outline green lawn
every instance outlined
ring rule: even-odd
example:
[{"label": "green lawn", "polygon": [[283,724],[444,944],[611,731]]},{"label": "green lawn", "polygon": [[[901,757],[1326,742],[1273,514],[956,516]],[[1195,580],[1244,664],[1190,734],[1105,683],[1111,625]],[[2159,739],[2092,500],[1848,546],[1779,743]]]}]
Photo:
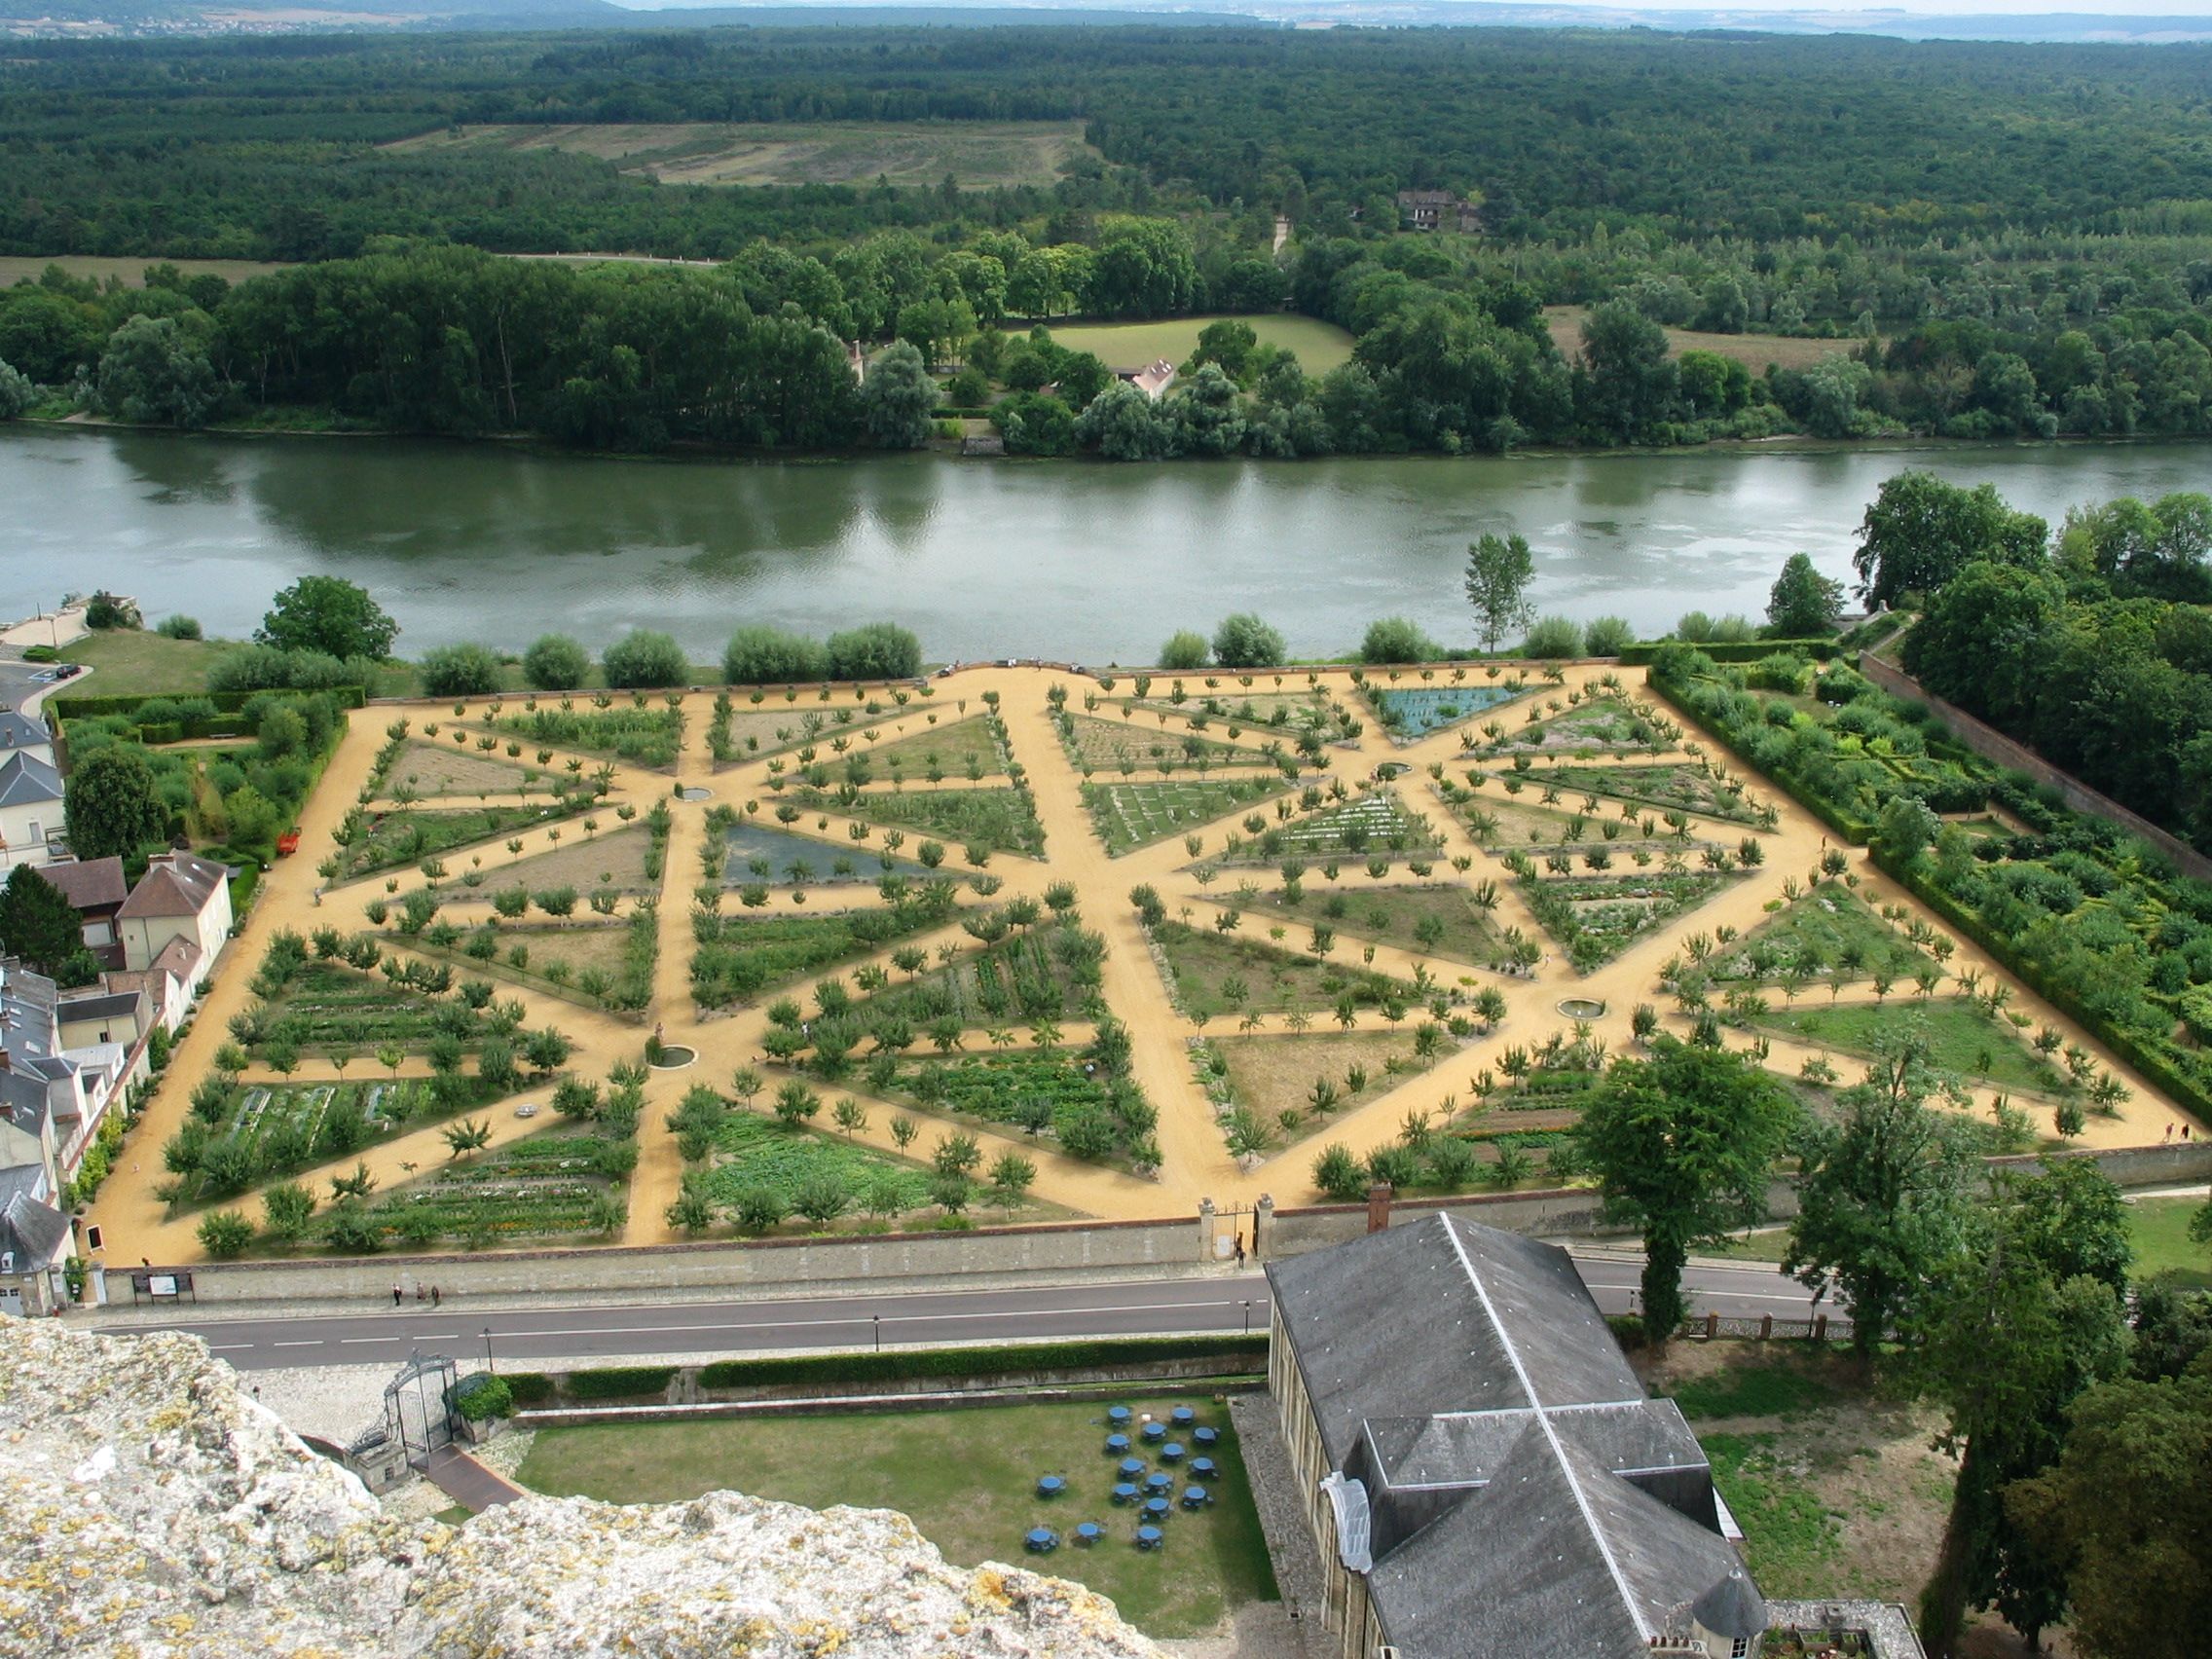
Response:
[{"label": "green lawn", "polygon": [[847,807],[826,792],[806,790],[793,793],[802,806],[848,813],[882,827],[904,829],[937,838],[955,850],[973,846],[989,853],[1010,852],[1037,858],[1044,855],[1045,833],[1028,793],[1013,788],[921,788],[896,792],[874,791],[863,795],[855,806]]},{"label": "green lawn", "polygon": [[1794,964],[1819,977],[1821,982],[1864,980],[1877,971],[1886,972],[1905,992],[1913,991],[1912,975],[1936,963],[1884,922],[1859,897],[1837,881],[1821,883],[1736,942],[1713,955],[1707,966],[1715,978],[1779,983]]},{"label": "green lawn", "polygon": [[[1223,1468],[1211,1508],[1193,1515],[1176,1508],[1158,1557],[1134,1550],[1132,1514],[1109,1503],[1114,1466],[1102,1453],[1105,1403],[1004,1406],[974,1410],[599,1426],[540,1431],[518,1474],[521,1485],[555,1495],[582,1494],[620,1503],[682,1501],[723,1488],[819,1508],[839,1504],[899,1509],[955,1564],[972,1567],[987,1560],[1029,1566],[1081,1582],[1113,1600],[1125,1619],[1155,1638],[1188,1637],[1211,1630],[1241,1605],[1278,1595],[1234,1436],[1211,1454]],[[1030,1527],[1048,1525],[1067,1539],[1086,1519],[1106,1527],[1106,1541],[1087,1550],[1068,1541],[1047,1558],[1026,1556],[1021,1539]],[[1048,1502],[1034,1496],[1036,1479],[1047,1472],[1067,1478],[1069,1494]],[[1196,1402],[1200,1421],[1227,1429],[1227,1412],[1217,1404]],[[1170,1403],[1130,1398],[1132,1409],[1162,1414]]]},{"label": "green lawn", "polygon": [[1783,1036],[1859,1055],[1872,1055],[1875,1035],[1917,1023],[1929,1040],[1933,1061],[1938,1068],[2005,1089],[2050,1089],[2058,1083],[2054,1069],[2035,1054],[2005,1020],[1988,1018],[1968,998],[1922,998],[1909,993],[1893,995],[1884,1005],[1817,1006],[1813,996],[1797,1009],[1776,1009],[1755,1023]]},{"label": "green lawn", "polygon": [[2135,1276],[2144,1278],[2163,1271],[2174,1271],[2193,1288],[2212,1290],[2212,1246],[2197,1243],[2189,1236],[2190,1220],[2206,1204],[2204,1199],[2194,1196],[2138,1199],[2128,1205],[2126,1214],[2136,1254]]},{"label": "green lawn", "polygon": [[[1195,350],[1199,333],[1213,317],[1191,317],[1161,321],[1051,326],[1053,341],[1069,350],[1093,352],[1115,369],[1133,368],[1164,356],[1180,365]],[[1353,340],[1348,332],[1320,320],[1304,316],[1271,313],[1242,315],[1238,319],[1250,324],[1261,343],[1292,350],[1309,376],[1318,377],[1349,361]]]},{"label": "green lawn", "polygon": [[205,692],[205,676],[210,663],[228,647],[216,642],[171,640],[148,631],[99,631],[60,649],[60,656],[97,671],[94,678],[66,685],[57,695],[64,697],[78,693],[93,696],[199,694]]},{"label": "green lawn", "polygon": [[[1322,959],[1243,935],[1189,926],[1171,920],[1155,930],[1153,940],[1168,968],[1173,991],[1185,1014],[1235,1019],[1244,1013],[1327,1014],[1347,991],[1364,1007],[1377,1004],[1392,987],[1409,1006],[1414,1002],[1412,987],[1370,970],[1359,961],[1357,949],[1340,940],[1330,959]],[[1245,990],[1240,1001],[1224,990],[1231,980],[1241,980]]]},{"label": "green lawn", "polygon": [[1472,902],[1465,888],[1456,885],[1362,888],[1363,876],[1347,875],[1341,888],[1317,891],[1309,886],[1297,907],[1284,904],[1280,889],[1271,890],[1260,900],[1259,910],[1271,914],[1284,914],[1309,924],[1324,921],[1351,939],[1371,939],[1414,953],[1432,951],[1469,964],[1486,965],[1499,954],[1501,933]]}]

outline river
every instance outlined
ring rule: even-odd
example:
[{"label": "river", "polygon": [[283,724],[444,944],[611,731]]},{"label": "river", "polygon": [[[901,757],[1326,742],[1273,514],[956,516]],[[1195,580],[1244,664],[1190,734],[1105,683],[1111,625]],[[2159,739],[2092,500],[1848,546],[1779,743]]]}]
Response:
[{"label": "river", "polygon": [[762,620],[819,635],[862,619],[892,618],[915,629],[933,659],[1017,655],[1093,662],[1149,660],[1168,633],[1248,608],[1275,622],[1301,655],[1348,650],[1370,617],[1403,612],[1448,642],[1470,637],[1459,575],[1467,542],[1482,532],[1519,530],[1536,550],[1538,608],[1583,617],[1615,613],[1652,634],[1691,608],[1762,617],[1768,588],[1788,554],[1805,550],[1827,574],[1846,576],[1862,515],[1884,478],[1915,465],[1964,483],[1991,482],[2014,504],[2056,520],[2070,504],[2212,484],[2212,449],[2191,444],[1906,446],[1828,450],[1712,449],[1612,455],[1157,464],[959,461],[931,455],[805,463],[573,458],[502,444],[71,431],[0,427],[0,619],[23,615],[100,585],[136,596],[150,621],[177,610],[198,617],[210,635],[245,636],[276,590],[305,572],[338,573],[367,585],[399,621],[404,653],[465,639],[515,648],[555,628],[600,646],[635,624],[668,629],[700,660],[714,660],[734,624]]}]

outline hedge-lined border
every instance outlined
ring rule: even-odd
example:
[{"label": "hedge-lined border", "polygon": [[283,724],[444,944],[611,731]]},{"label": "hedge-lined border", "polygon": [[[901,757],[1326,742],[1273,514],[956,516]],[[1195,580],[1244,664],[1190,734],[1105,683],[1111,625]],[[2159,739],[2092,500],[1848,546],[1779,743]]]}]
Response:
[{"label": "hedge-lined border", "polygon": [[1780,652],[1794,652],[1825,663],[1835,658],[1841,650],[1833,638],[1698,643],[1664,640],[1633,643],[1618,653],[1617,662],[1625,666],[1647,666],[1664,646],[1683,643],[1718,663],[1751,663]]},{"label": "hedge-lined border", "polygon": [[328,694],[344,709],[361,709],[367,704],[367,691],[359,685],[347,685],[323,688],[271,687],[248,691],[148,693],[78,696],[53,699],[46,710],[55,720],[130,714],[149,701],[175,701],[206,699],[221,713],[237,714],[252,699],[267,692],[303,695]]}]

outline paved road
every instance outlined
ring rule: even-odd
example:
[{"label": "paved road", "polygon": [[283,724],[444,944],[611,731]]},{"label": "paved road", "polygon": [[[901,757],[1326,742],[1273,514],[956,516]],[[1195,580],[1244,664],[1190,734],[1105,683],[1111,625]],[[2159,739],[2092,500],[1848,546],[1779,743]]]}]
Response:
[{"label": "paved road", "polygon": [[[460,1301],[436,1310],[405,1307],[358,1315],[181,1321],[163,1327],[202,1334],[214,1351],[241,1370],[347,1364],[397,1364],[414,1348],[474,1358],[489,1341],[496,1360],[517,1364],[545,1359],[867,1346],[872,1344],[991,1343],[1012,1340],[1265,1329],[1269,1315],[1265,1280],[1254,1274],[1235,1277],[735,1302],[598,1306],[473,1313]],[[1806,1317],[1809,1295],[1769,1267],[1691,1268],[1685,1277],[1693,1308],[1740,1317]],[[1577,1261],[1586,1283],[1607,1313],[1628,1311],[1640,1270],[1636,1261],[1604,1258]]]}]

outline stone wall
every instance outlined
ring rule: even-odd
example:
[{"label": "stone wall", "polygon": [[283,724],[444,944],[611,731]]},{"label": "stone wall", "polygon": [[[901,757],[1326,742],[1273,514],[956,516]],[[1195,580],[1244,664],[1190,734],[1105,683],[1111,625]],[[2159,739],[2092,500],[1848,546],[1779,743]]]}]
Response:
[{"label": "stone wall", "polygon": [[1859,657],[1859,670],[1885,691],[1925,704],[1957,741],[1983,758],[2009,770],[2025,774],[2039,785],[2055,789],[2072,809],[2102,818],[2149,843],[2186,874],[2212,881],[2212,860],[2128,808],[2094,790],[1972,715],[1928,692],[1915,679],[1867,651]]}]

